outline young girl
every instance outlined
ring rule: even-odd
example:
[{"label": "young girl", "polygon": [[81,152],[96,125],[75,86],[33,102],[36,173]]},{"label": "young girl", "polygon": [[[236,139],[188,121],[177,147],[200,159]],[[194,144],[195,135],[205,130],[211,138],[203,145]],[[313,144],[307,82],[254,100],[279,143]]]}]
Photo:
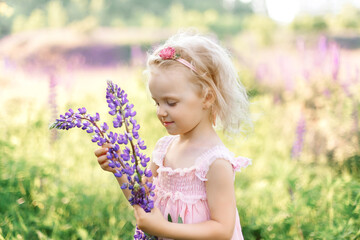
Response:
[{"label": "young girl", "polygon": [[[150,213],[146,213],[140,206],[134,206],[135,215],[138,227],[145,232],[163,239],[243,239],[238,212],[236,206],[234,187],[235,172],[252,163],[249,159],[242,157],[235,157],[224,145],[214,129],[215,123],[227,132],[242,131],[244,124],[251,123],[248,110],[248,100],[246,91],[239,81],[238,76],[227,52],[215,42],[204,36],[184,32],[172,37],[148,57],[147,70],[149,74],[148,87],[157,106],[157,115],[160,121],[170,135],[162,138],[157,142],[153,154],[151,165],[153,176],[150,180],[156,185],[154,201],[156,206]],[[107,148],[105,146],[95,151],[99,163],[104,170],[115,171],[108,166],[108,161],[106,157]],[[126,177],[118,178],[120,184],[124,183]],[[124,194],[128,198],[130,193],[126,190]],[[167,220],[170,213],[172,223]],[[177,222],[181,218],[183,224]]]}]

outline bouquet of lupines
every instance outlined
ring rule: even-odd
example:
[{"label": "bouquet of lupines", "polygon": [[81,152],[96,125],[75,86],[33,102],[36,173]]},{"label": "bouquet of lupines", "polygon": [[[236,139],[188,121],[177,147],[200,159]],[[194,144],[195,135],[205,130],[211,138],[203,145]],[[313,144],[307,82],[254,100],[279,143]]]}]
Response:
[{"label": "bouquet of lupines", "polygon": [[[50,125],[50,129],[54,128],[64,130],[68,130],[75,127],[80,128],[88,133],[93,134],[92,141],[101,146],[106,143],[110,143],[113,147],[109,148],[107,155],[109,162],[109,166],[115,169],[114,175],[117,177],[127,176],[128,182],[122,185],[121,189],[130,189],[132,196],[128,199],[131,205],[137,204],[141,206],[146,212],[150,212],[154,205],[154,201],[150,198],[155,195],[153,191],[155,187],[151,182],[143,182],[143,176],[152,177],[152,172],[146,167],[150,159],[140,151],[146,149],[144,142],[139,136],[138,131],[140,126],[134,118],[136,113],[133,109],[134,105],[129,103],[126,92],[109,80],[107,82],[106,97],[107,102],[110,109],[109,114],[114,116],[113,123],[113,128],[123,128],[123,134],[110,131],[108,125],[105,121],[99,126],[100,117],[99,113],[92,115],[88,114],[86,108],[79,108],[77,112],[71,109]],[[156,239],[156,237],[149,236],[136,228],[134,239]],[[120,145],[124,146],[120,152]]]}]

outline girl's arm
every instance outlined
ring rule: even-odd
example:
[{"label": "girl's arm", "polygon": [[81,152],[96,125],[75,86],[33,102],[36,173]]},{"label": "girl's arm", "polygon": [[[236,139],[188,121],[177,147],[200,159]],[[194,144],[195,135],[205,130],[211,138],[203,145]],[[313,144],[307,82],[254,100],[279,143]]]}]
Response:
[{"label": "girl's arm", "polygon": [[210,211],[210,220],[201,223],[193,224],[181,224],[168,222],[162,215],[159,209],[154,208],[151,213],[146,213],[139,206],[135,206],[135,215],[138,227],[145,232],[155,236],[176,239],[190,239],[194,240],[199,239],[231,239],[234,229],[236,213],[236,207],[233,180],[233,169],[230,163],[226,160],[218,159],[211,165],[207,175],[208,180],[206,183],[207,199]]}]

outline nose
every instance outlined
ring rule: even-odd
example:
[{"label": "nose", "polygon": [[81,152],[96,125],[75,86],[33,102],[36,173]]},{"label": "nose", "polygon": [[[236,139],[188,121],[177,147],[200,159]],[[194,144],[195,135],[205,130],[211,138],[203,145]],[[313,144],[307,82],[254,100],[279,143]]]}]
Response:
[{"label": "nose", "polygon": [[157,107],[157,114],[159,118],[166,117],[167,115],[167,113],[164,107],[160,105]]}]

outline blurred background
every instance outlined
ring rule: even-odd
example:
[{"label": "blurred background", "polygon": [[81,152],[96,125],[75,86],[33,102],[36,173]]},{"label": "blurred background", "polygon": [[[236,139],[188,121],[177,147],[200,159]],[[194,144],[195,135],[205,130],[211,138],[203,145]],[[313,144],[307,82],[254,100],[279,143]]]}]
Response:
[{"label": "blurred background", "polygon": [[235,183],[237,203],[245,239],[360,239],[360,132],[359,128],[360,44],[360,2],[356,0],[160,0],[153,1],[137,0],[50,0],[0,1],[0,239],[132,239],[135,223],[131,209],[121,193],[114,177],[99,168],[93,153],[97,147],[86,133],[79,130],[72,130],[67,133],[48,129],[49,124],[70,108],[86,107],[90,113],[99,112],[103,120],[110,122],[105,98],[106,80],[111,79],[127,91],[130,101],[134,103],[138,121],[141,125],[140,134],[148,146],[146,153],[149,157],[157,139],[167,134],[156,118],[155,109],[146,87],[146,78],[143,74],[147,53],[180,29],[192,27],[215,38],[232,53],[232,59],[249,94],[255,130],[246,135],[229,138],[218,132],[230,150],[253,160],[253,165],[237,174]]}]

